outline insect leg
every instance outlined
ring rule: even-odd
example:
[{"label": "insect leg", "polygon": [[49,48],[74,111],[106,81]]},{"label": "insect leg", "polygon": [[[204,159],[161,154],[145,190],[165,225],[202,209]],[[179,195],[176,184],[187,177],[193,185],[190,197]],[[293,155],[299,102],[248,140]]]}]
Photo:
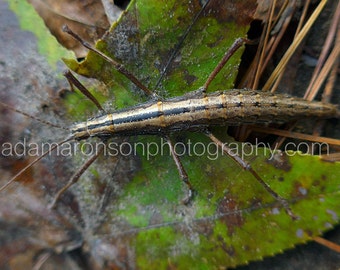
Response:
[{"label": "insect leg", "polygon": [[112,64],[115,69],[122,74],[127,78],[130,80],[146,94],[150,96],[157,97],[155,93],[154,93],[140,82],[133,74],[126,69],[123,65],[118,63],[114,60],[100,51],[93,47],[70,29],[67,25],[63,25],[63,31],[70,35],[75,39],[79,41],[84,47],[95,53],[101,57],[109,63]]},{"label": "insect leg", "polygon": [[88,90],[71,72],[72,71],[68,70],[63,74],[68,81],[72,90],[74,89],[73,86],[76,86],[82,94],[88,98],[100,111],[105,112],[105,111],[102,107],[98,101]]},{"label": "insect leg", "polygon": [[103,151],[104,149],[104,145],[100,145],[100,147],[95,155],[94,155],[89,159],[79,168],[77,172],[75,172],[66,185],[60,189],[53,199],[50,205],[49,206],[50,209],[54,209],[56,205],[57,202],[61,196],[67,189],[78,181],[81,176],[87,169],[98,157]]},{"label": "insect leg", "polygon": [[237,38],[231,46],[227,51],[215,68],[208,77],[205,83],[202,88],[206,91],[210,84],[216,76],[221,70],[230,58],[241,46],[247,42],[248,42],[248,39],[244,38]]},{"label": "insect leg", "polygon": [[223,152],[233,159],[236,162],[245,170],[249,171],[256,179],[261,185],[274,199],[280,203],[290,217],[295,220],[297,218],[293,213],[289,206],[288,202],[273,190],[270,187],[257,173],[251,166],[249,163],[244,160],[236,153],[230,148],[224,144],[210,132],[206,131],[206,135],[217,145],[223,150]]},{"label": "insect leg", "polygon": [[165,136],[165,140],[166,139],[170,149],[171,155],[177,167],[181,180],[185,183],[188,188],[188,195],[182,201],[185,205],[189,204],[193,198],[195,193],[195,191],[192,186],[189,180],[187,173],[184,168],[184,167],[176,153],[172,142],[171,141],[169,136]]}]

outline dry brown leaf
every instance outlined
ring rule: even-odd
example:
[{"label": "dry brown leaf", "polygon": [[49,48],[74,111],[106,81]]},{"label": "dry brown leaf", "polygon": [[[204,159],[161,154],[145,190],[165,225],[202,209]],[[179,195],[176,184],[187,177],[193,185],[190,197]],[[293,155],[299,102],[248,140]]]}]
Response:
[{"label": "dry brown leaf", "polygon": [[82,1],[69,1],[63,0],[59,1],[45,0],[28,0],[34,7],[38,13],[42,18],[52,34],[57,38],[58,42],[68,49],[73,50],[78,58],[85,57],[87,50],[71,37],[66,34],[62,31],[62,26],[66,24],[88,42],[93,43],[104,34],[110,25],[101,1],[90,0]]}]

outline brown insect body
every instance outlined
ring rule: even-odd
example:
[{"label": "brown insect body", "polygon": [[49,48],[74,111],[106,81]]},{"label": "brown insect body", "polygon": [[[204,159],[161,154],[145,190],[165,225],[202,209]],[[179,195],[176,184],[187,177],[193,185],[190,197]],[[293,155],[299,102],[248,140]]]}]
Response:
[{"label": "brown insect body", "polygon": [[167,134],[173,132],[187,130],[203,130],[212,125],[237,125],[251,123],[268,123],[272,122],[279,123],[307,117],[316,117],[320,118],[329,117],[336,113],[336,106],[319,102],[312,102],[299,98],[294,98],[286,95],[276,94],[251,90],[231,90],[193,97],[190,95],[186,95],[162,101],[150,102],[109,114],[105,114],[91,119],[85,122],[74,125],[71,129],[74,139],[79,140],[94,136],[98,137],[121,136],[148,134]]}]

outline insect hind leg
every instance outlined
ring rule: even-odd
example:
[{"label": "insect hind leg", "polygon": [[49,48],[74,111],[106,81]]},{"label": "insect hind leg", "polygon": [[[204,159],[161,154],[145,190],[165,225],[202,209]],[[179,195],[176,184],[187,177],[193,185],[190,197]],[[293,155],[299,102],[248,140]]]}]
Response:
[{"label": "insect hind leg", "polygon": [[245,170],[250,172],[266,191],[283,207],[288,215],[294,220],[298,219],[297,218],[292,211],[287,200],[282,197],[273,190],[270,187],[258,174],[252,167],[249,163],[244,160],[236,153],[230,148],[224,144],[210,132],[206,131],[205,133],[215,144],[221,148],[224,153],[230,157]]}]

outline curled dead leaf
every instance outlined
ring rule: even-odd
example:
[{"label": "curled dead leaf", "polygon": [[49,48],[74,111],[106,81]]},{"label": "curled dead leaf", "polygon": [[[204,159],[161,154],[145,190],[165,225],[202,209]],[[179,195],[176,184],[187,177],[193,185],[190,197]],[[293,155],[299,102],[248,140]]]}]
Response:
[{"label": "curled dead leaf", "polygon": [[69,1],[61,0],[63,1],[40,0],[29,0],[43,20],[50,31],[56,38],[58,42],[68,49],[73,50],[78,58],[86,57],[87,50],[71,37],[62,32],[62,26],[66,24],[81,36],[89,43],[93,43],[102,36],[109,29],[110,25],[101,1],[85,0],[87,1]]}]

